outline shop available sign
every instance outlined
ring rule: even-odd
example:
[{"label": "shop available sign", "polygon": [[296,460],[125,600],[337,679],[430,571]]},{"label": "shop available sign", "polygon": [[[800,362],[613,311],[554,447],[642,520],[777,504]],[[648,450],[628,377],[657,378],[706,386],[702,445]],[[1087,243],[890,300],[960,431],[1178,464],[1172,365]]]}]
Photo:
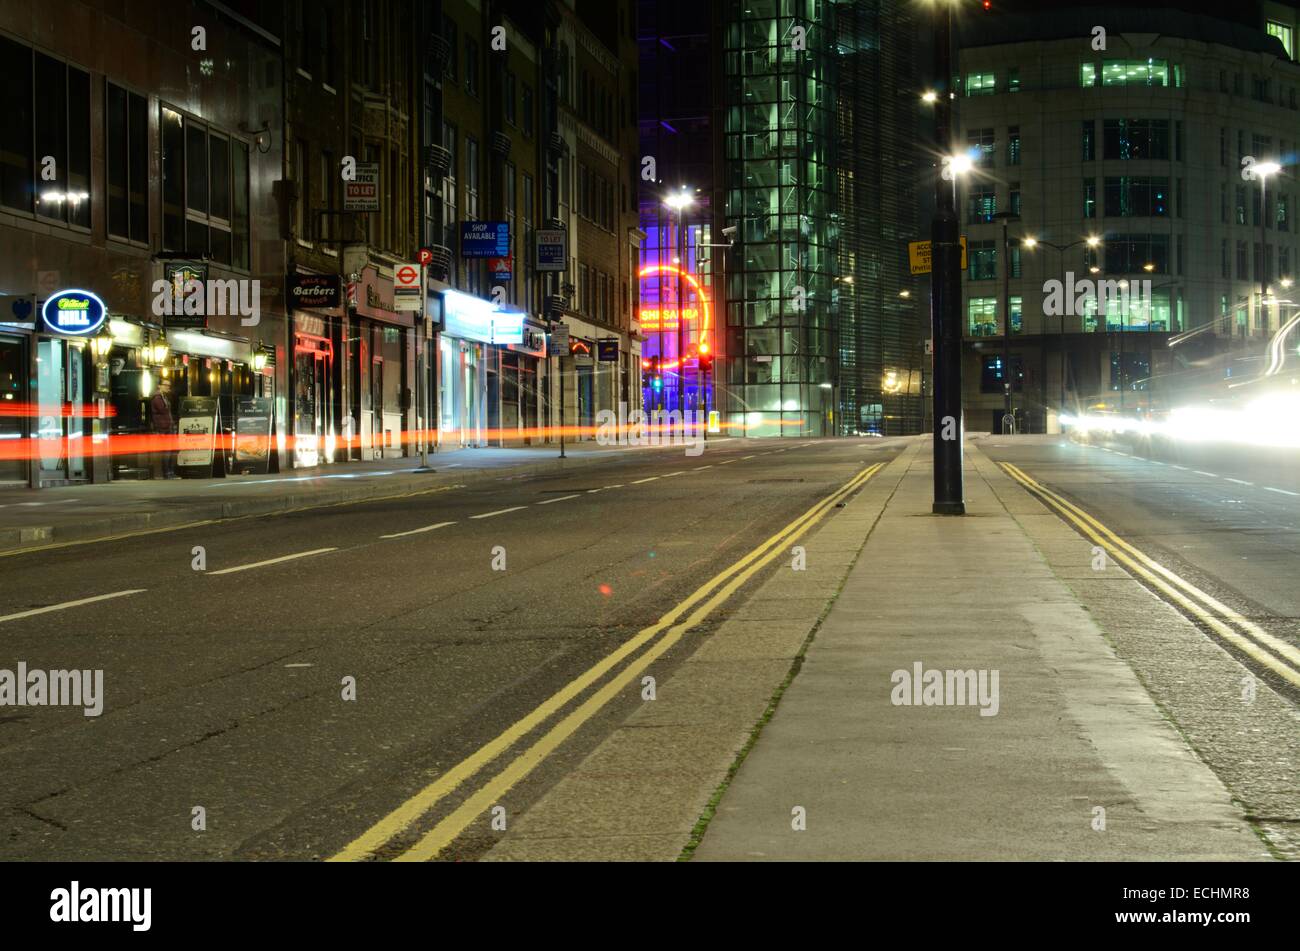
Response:
[{"label": "shop available sign", "polygon": [[465,258],[503,258],[510,256],[509,228],[507,222],[463,221],[461,225],[461,255]]},{"label": "shop available sign", "polygon": [[48,329],[58,333],[72,335],[88,335],[98,330],[105,321],[107,314],[105,303],[94,293],[79,289],[70,289],[57,292],[46,300],[41,311],[42,319]]}]

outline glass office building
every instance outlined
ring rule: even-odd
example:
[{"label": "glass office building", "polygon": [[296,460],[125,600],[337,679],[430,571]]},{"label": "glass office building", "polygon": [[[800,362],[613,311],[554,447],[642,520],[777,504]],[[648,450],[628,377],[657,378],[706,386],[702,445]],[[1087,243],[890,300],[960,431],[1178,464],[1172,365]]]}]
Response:
[{"label": "glass office building", "polygon": [[716,396],[729,431],[756,436],[822,436],[839,432],[836,361],[837,336],[836,247],[839,227],[835,211],[833,156],[833,4],[825,0],[727,0],[722,34],[725,99],[722,128],[726,227],[735,229],[726,288],[726,379]]}]

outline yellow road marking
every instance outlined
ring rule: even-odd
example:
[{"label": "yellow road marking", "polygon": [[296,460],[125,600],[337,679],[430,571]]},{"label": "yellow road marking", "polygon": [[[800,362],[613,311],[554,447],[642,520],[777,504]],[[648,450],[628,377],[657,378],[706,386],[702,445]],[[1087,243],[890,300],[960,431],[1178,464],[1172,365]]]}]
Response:
[{"label": "yellow road marking", "polygon": [[[329,861],[349,861],[367,858],[408,827],[427,811],[603,677],[619,663],[666,630],[671,629],[681,617],[730,579],[761,559],[764,564],[782,550],[784,543],[821,518],[838,500],[863,484],[883,466],[878,463],[860,472],[839,489],[815,505],[743,557],[711,578],[661,617],[569,683],[499,735],[404,802],[332,857]],[[536,757],[523,776],[545,756],[540,750],[554,747],[542,746],[565,724],[570,723],[571,715],[523,755]],[[718,602],[715,598],[709,601],[709,612]],[[446,828],[441,822],[434,830]],[[579,710],[589,709],[585,703]],[[653,654],[658,656],[666,647]]]},{"label": "yellow road marking", "polygon": [[[817,515],[806,520],[769,551],[731,579],[684,621],[671,627],[666,634],[514,760],[425,835],[408,851],[397,857],[396,861],[427,861],[435,858],[475,820],[538,766],[557,748],[603,707],[631,684],[649,666],[730,597],[751,577],[774,559],[785,555],[785,545],[801,536],[817,523],[835,501],[852,490],[851,483],[822,503],[823,507]],[[867,472],[860,485],[878,469],[878,465]]]},{"label": "yellow road marking", "polygon": [[[1271,634],[1154,560],[1121,538],[1086,512],[1047,489],[1010,463],[999,463],[1006,472],[1078,527],[1086,535],[1108,551],[1122,565],[1140,576],[1224,639],[1293,685],[1300,688],[1300,650]],[[1241,631],[1234,630],[1225,621],[1235,624]]]}]

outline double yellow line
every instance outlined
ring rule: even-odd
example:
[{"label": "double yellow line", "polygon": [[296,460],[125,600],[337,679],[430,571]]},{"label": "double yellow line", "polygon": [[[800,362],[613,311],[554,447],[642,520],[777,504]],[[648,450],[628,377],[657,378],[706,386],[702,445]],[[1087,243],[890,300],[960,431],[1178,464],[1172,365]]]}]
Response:
[{"label": "double yellow line", "polygon": [[1001,466],[1011,477],[1041,499],[1109,553],[1112,558],[1146,582],[1225,641],[1296,687],[1300,687],[1300,649],[1275,636],[1154,560],[1122,539],[1090,515],[1034,480],[1013,464],[1002,462]]},{"label": "double yellow line", "polygon": [[869,480],[884,463],[868,467],[732,565],[717,574],[680,603],[572,681],[480,749],[415,794],[328,860],[352,861],[370,858],[444,799],[625,660],[647,644],[652,645],[526,749],[396,859],[400,861],[432,860],[470,825],[621,691],[766,565],[785,552],[786,546],[806,532],[839,502]]}]

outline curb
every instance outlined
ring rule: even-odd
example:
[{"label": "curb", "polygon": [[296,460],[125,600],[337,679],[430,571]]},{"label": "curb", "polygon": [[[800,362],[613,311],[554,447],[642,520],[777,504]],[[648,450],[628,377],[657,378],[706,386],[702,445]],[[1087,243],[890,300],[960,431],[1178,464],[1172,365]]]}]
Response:
[{"label": "curb", "polygon": [[[622,453],[563,459],[555,457],[545,461],[493,467],[462,467],[425,474],[411,472],[368,482],[360,472],[355,480],[336,487],[323,487],[308,494],[290,492],[266,498],[192,503],[145,512],[90,517],[71,524],[0,529],[0,557],[77,543],[104,540],[120,536],[164,531],[194,524],[270,515],[336,505],[395,499],[470,483],[548,474],[598,465],[618,465],[643,457],[634,449]],[[645,453],[683,449],[681,445],[636,447]],[[720,442],[744,442],[733,437]]]}]

